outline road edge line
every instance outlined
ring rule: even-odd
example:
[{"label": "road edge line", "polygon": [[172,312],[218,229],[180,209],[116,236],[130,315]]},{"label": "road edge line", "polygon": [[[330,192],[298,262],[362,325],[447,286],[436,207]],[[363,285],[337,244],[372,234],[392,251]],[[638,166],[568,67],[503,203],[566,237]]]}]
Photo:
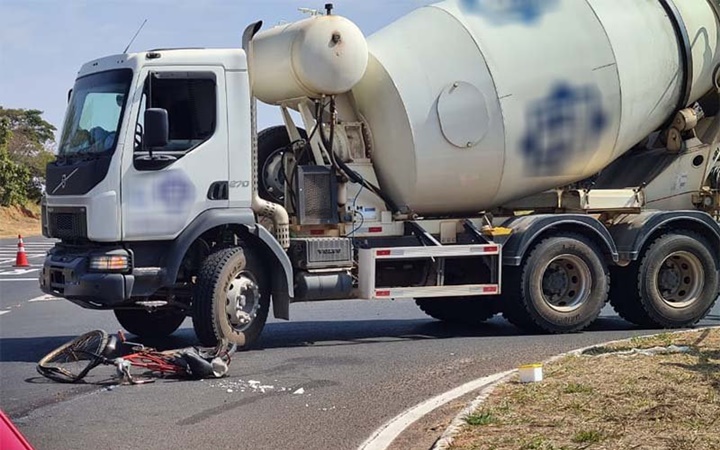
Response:
[{"label": "road edge line", "polygon": [[490,384],[496,383],[500,379],[509,376],[514,370],[484,377],[471,381],[460,386],[424,401],[406,410],[383,424],[365,441],[358,448],[358,450],[381,450],[385,449],[403,432],[412,424],[429,413],[446,404],[469,393],[485,387]]}]

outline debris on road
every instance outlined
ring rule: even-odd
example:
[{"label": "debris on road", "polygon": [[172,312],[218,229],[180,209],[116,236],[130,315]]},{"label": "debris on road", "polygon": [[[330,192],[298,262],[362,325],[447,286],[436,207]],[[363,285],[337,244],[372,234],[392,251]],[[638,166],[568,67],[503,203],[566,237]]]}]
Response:
[{"label": "debris on road", "polygon": [[304,394],[305,391],[302,387],[293,392],[293,395],[300,395]]},{"label": "debris on road", "polygon": [[266,393],[272,391],[284,392],[287,388],[277,388],[273,385],[262,384],[262,382],[255,380],[246,381],[241,379],[234,380],[224,379],[222,381],[212,382],[209,386],[212,388],[219,388],[224,390],[228,393],[233,393],[237,392],[242,393],[248,392],[249,393]]}]

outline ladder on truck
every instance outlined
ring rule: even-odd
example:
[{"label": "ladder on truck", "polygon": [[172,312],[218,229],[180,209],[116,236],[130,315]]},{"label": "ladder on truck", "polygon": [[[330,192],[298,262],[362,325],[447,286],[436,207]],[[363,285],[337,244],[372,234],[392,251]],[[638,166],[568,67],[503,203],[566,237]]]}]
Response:
[{"label": "ladder on truck", "polygon": [[[361,298],[372,299],[427,298],[479,296],[499,295],[501,291],[502,259],[502,245],[489,240],[467,219],[463,225],[480,243],[463,245],[443,245],[416,222],[408,222],[407,225],[423,244],[423,246],[401,247],[363,248],[358,250],[359,265],[358,276],[358,285]],[[427,259],[436,263],[436,275],[434,284],[413,287],[379,285],[377,277],[379,266],[390,261],[398,262]],[[479,270],[474,263],[481,257],[489,270],[489,278],[487,282],[468,284],[446,284],[445,267],[447,260],[468,260],[466,271],[471,274],[473,270]]]}]

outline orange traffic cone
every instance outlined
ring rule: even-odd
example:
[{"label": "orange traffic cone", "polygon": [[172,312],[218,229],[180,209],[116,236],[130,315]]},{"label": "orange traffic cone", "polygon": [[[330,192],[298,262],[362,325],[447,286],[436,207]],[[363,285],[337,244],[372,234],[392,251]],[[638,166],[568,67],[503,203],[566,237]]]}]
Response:
[{"label": "orange traffic cone", "polygon": [[14,267],[30,267],[25,250],[23,241],[21,235],[18,235],[19,242],[18,243],[18,249],[16,257],[16,261]]}]

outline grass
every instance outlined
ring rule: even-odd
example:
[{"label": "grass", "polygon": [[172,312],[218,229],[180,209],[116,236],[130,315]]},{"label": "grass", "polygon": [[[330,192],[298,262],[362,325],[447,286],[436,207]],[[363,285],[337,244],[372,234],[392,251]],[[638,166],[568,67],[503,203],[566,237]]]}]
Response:
[{"label": "grass", "polygon": [[[454,440],[452,450],[690,450],[720,450],[720,328],[680,334],[665,333],[651,337],[640,337],[606,346],[584,355],[568,357],[544,367],[545,381],[538,383],[524,384],[514,381],[497,387],[478,412],[468,417],[468,424]],[[665,347],[670,345],[688,346],[691,352],[662,355],[617,355],[612,352],[637,348]]]},{"label": "grass", "polygon": [[581,430],[575,434],[575,435],[572,439],[573,442],[582,444],[585,443],[598,443],[602,441],[605,437],[603,433],[599,431],[595,430]]},{"label": "grass", "polygon": [[487,411],[484,411],[472,414],[465,418],[465,422],[469,425],[474,426],[483,426],[492,424],[496,423],[496,419],[491,412]]},{"label": "grass", "polygon": [[562,392],[566,394],[589,393],[593,392],[593,387],[574,382],[571,382],[566,385]]}]

